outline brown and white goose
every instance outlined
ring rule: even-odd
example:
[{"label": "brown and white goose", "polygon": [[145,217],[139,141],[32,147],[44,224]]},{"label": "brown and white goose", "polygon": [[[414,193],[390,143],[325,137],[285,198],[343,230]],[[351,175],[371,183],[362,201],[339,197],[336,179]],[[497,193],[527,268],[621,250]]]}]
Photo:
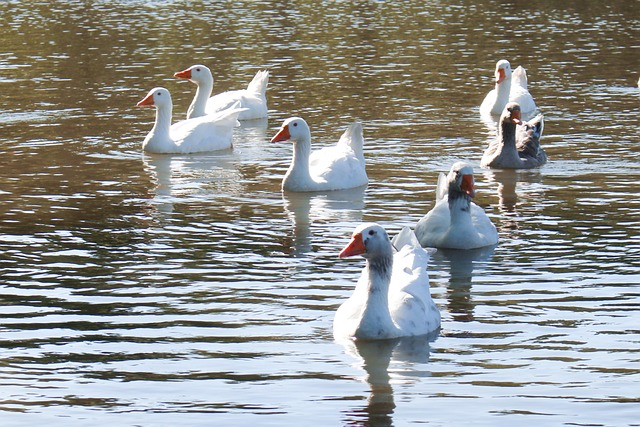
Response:
[{"label": "brown and white goose", "polygon": [[534,168],[544,165],[547,161],[547,156],[540,143],[544,125],[543,116],[540,114],[528,122],[522,122],[521,117],[521,109],[517,103],[508,103],[502,115],[499,123],[497,137],[490,142],[481,159],[481,166],[487,168],[518,169],[527,169]]}]

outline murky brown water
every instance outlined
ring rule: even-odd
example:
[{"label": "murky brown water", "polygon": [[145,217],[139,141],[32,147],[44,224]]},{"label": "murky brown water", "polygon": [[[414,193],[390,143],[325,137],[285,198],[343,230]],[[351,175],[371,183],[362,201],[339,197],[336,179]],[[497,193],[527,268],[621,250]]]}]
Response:
[{"label": "murky brown water", "polygon": [[[3,94],[0,109],[0,417],[5,425],[301,425],[520,425],[637,425],[639,400],[640,210],[636,190],[639,173],[640,17],[634,2],[545,1],[532,9],[524,2],[284,2],[259,2],[25,1],[0,4],[0,88]],[[331,339],[333,311],[349,295],[363,261],[336,258],[356,223],[377,220],[394,233],[404,225],[412,226],[432,207],[437,174],[461,158],[476,166],[477,200],[497,224],[501,241],[493,251],[438,251],[431,265],[432,293],[443,314],[443,328],[437,339],[367,344],[345,348]],[[153,156],[140,154],[141,141],[153,123],[153,112],[134,106],[153,86],[164,85],[173,92],[175,119],[184,117],[195,87],[171,75],[197,62],[213,69],[216,92],[243,87],[259,68],[270,67],[269,120],[246,123],[236,132],[233,151],[189,156]],[[489,132],[478,116],[478,105],[492,85],[494,62],[503,57],[527,68],[530,89],[546,118],[543,142],[551,161],[538,171],[481,171],[479,163]],[[297,114],[309,121],[315,143],[335,141],[354,117],[363,121],[370,182],[366,190],[320,195],[282,195],[279,185],[291,155],[291,145],[268,143],[283,119]]]}]

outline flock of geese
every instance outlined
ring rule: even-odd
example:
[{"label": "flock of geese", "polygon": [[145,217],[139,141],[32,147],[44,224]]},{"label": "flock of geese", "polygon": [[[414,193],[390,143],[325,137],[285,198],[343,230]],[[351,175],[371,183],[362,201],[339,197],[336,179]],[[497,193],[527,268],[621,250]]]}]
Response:
[{"label": "flock of geese", "polygon": [[[465,250],[495,245],[499,242],[497,230],[482,208],[471,200],[475,196],[473,169],[467,162],[455,162],[447,175],[441,173],[438,179],[435,206],[416,224],[414,232],[406,227],[391,241],[383,226],[373,223],[360,224],[354,231],[350,242],[339,254],[340,258],[362,255],[367,261],[352,295],[337,309],[333,325],[334,336],[338,339],[387,339],[428,334],[440,329],[441,315],[430,294],[427,266],[430,256],[427,248],[444,248]],[[173,75],[197,85],[196,93],[187,113],[187,119],[172,124],[172,102],[170,92],[162,87],[153,88],[137,106],[155,106],[156,116],[154,126],[143,141],[143,150],[154,153],[190,153],[221,150],[231,148],[233,132],[239,120],[266,118],[268,113],[266,93],[270,71],[259,71],[245,89],[225,92],[211,97],[214,81],[210,69],[203,65],[195,65]],[[480,107],[482,117],[499,117],[496,135],[486,149],[481,160],[481,167],[518,169],[539,167],[546,163],[547,157],[539,142],[543,131],[543,117],[540,113],[527,122],[521,118],[537,113],[536,103],[528,90],[526,71],[520,66],[513,71],[508,60],[497,61],[495,72],[495,88],[488,93]],[[312,152],[310,127],[302,117],[292,117],[285,120],[271,142],[292,141],[293,157],[282,183],[282,190],[296,192],[319,192],[361,187],[368,184],[363,147],[364,143],[362,125],[358,122],[351,124],[336,144]]]}]

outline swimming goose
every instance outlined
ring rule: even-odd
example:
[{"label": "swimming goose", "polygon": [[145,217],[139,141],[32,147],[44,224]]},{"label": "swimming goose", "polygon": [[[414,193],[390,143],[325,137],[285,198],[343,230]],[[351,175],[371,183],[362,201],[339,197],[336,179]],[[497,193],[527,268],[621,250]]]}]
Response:
[{"label": "swimming goose", "polygon": [[542,166],[547,162],[547,156],[540,144],[540,140],[544,126],[543,116],[540,114],[528,122],[522,122],[520,108],[517,103],[508,103],[500,119],[497,137],[490,142],[481,159],[481,166],[486,168],[521,169],[527,169]]},{"label": "swimming goose", "polygon": [[364,138],[363,140],[362,125],[358,122],[354,123],[345,131],[336,145],[311,152],[311,136],[309,126],[303,118],[293,117],[285,120],[278,132],[270,142],[293,141],[294,151],[291,164],[283,179],[282,190],[300,192],[338,190],[363,186],[368,183],[363,150]]},{"label": "swimming goose", "polygon": [[187,79],[197,85],[196,93],[187,113],[187,118],[194,118],[218,112],[231,107],[238,101],[240,108],[246,108],[239,115],[238,120],[249,120],[267,117],[268,113],[266,94],[269,76],[269,70],[258,71],[246,89],[223,92],[211,97],[214,81],[212,74],[209,68],[203,65],[194,65],[173,75],[178,78]]},{"label": "swimming goose", "polygon": [[232,144],[233,128],[238,125],[237,117],[244,110],[234,107],[216,114],[193,119],[183,120],[172,125],[172,102],[170,93],[166,88],[156,87],[150,91],[144,99],[137,103],[137,106],[155,106],[156,110],[155,124],[143,142],[143,151],[155,153],[188,153],[220,150],[230,148]]},{"label": "swimming goose", "polygon": [[436,330],[440,327],[441,318],[439,310],[431,298],[427,268],[429,253],[421,247],[412,231],[405,227],[392,243],[383,227],[374,223],[366,223],[357,227],[353,233],[351,242],[339,253],[340,258],[362,255],[367,261],[352,295],[338,308],[334,319],[333,328],[335,338],[378,339],[388,339],[406,336],[415,336],[427,334]]},{"label": "swimming goose", "polygon": [[520,104],[523,114],[527,115],[533,113],[537,108],[534,100],[528,90],[528,85],[526,71],[522,66],[518,66],[515,71],[512,71],[511,66],[508,60],[503,59],[497,62],[495,73],[495,88],[487,94],[480,107],[481,114],[487,114],[500,115],[508,102],[516,102]]},{"label": "swimming goose", "polygon": [[473,172],[472,166],[464,162],[456,162],[452,167],[448,175],[440,174],[436,192],[436,205],[416,224],[415,233],[421,245],[427,247],[458,249],[472,249],[496,244],[498,240],[498,234],[496,228],[482,208],[471,201],[475,194]]}]

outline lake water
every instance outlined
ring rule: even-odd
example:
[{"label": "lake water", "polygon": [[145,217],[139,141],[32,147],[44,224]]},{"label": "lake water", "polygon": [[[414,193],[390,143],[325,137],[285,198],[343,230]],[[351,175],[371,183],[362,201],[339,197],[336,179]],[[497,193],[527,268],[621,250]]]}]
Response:
[{"label": "lake water", "polygon": [[[543,1],[531,9],[525,1],[344,2],[194,1],[26,1],[1,3],[0,91],[0,418],[3,426],[176,426],[339,426],[464,426],[639,426],[640,422],[640,205],[637,192],[640,169],[639,127],[640,11],[634,1]],[[466,252],[438,251],[430,264],[432,294],[443,315],[439,336],[398,342],[342,344],[332,340],[333,313],[352,290],[364,260],[337,258],[356,224],[377,220],[393,235],[404,225],[413,226],[434,205],[436,178],[458,160],[468,160],[476,169],[477,198],[499,229],[500,241],[496,249]],[[259,68],[270,67],[269,120],[245,123],[236,131],[233,151],[179,156],[142,155],[141,142],[153,123],[153,110],[134,107],[153,86],[165,85],[174,95],[174,119],[183,119],[195,87],[171,75],[195,63],[208,64],[216,78],[214,92],[244,87]],[[529,171],[483,171],[478,165],[490,133],[479,117],[478,106],[491,87],[495,62],[503,57],[527,69],[531,91],[546,119],[543,143],[551,161],[543,168]],[[315,146],[335,141],[353,119],[363,120],[370,184],[366,190],[309,195],[281,194],[280,184],[293,152],[289,143],[269,144],[284,118],[299,114],[309,122]]]}]

